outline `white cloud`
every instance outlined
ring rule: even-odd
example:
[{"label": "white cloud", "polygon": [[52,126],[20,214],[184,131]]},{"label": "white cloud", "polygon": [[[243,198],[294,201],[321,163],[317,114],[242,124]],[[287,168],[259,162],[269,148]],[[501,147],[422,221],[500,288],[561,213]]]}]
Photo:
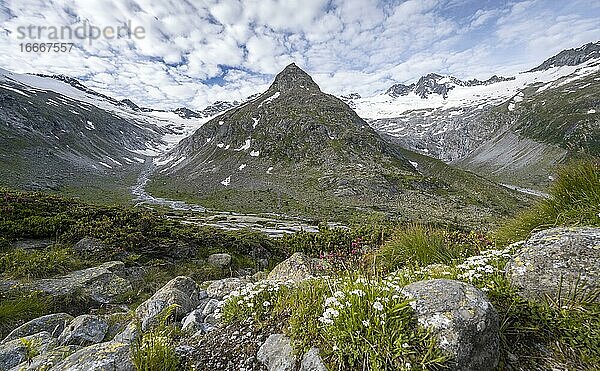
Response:
[{"label": "white cloud", "polygon": [[[308,70],[325,91],[336,93],[358,92],[365,95],[384,90],[395,82],[413,81],[430,72],[451,73],[463,78],[485,78],[492,74],[510,74],[532,67],[559,50],[596,40],[599,33],[600,4],[592,0],[576,0],[558,3],[535,0],[506,2],[484,6],[478,0],[412,0],[393,2],[369,0],[304,0],[300,2],[281,0],[208,0],[201,2],[169,0],[102,0],[91,2],[24,0],[5,0],[0,5],[0,18],[4,32],[0,28],[0,67],[19,72],[65,74],[84,79],[88,86],[119,98],[129,98],[141,105],[169,108],[184,105],[199,109],[213,101],[239,99],[265,89],[275,74],[292,60]],[[96,40],[92,43],[78,42],[70,53],[46,53],[35,55],[19,52],[16,27],[29,25],[52,26],[68,25],[75,27],[87,22],[96,26],[115,26],[129,20],[135,26],[144,26],[146,37],[139,40]]]}]

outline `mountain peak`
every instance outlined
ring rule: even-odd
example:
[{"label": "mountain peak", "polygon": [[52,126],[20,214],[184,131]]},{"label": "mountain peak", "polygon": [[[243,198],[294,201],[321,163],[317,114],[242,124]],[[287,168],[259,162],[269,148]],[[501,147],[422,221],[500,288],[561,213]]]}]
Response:
[{"label": "mountain peak", "polygon": [[308,74],[294,63],[291,63],[282,70],[276,77],[274,83],[270,87],[282,92],[299,89],[306,90],[313,90],[320,91],[320,88]]},{"label": "mountain peak", "polygon": [[553,67],[570,66],[578,65],[592,59],[600,58],[600,40],[595,42],[591,42],[580,47],[571,49],[566,49],[544,61],[542,64],[526,72],[534,72],[546,70]]}]

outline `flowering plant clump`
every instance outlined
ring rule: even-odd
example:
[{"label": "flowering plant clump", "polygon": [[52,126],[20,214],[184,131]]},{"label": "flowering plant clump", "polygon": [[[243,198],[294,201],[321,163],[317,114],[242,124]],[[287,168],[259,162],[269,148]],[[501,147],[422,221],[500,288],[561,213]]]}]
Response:
[{"label": "flowering plant clump", "polygon": [[220,311],[219,316],[226,322],[230,322],[234,320],[245,320],[250,318],[256,321],[262,321],[269,317],[282,289],[290,288],[293,284],[292,280],[288,282],[272,281],[260,281],[262,282],[248,284],[240,290],[233,291],[224,298],[224,303]]},{"label": "flowering plant clump", "polygon": [[362,369],[368,362],[368,370],[389,370],[428,369],[444,363],[446,359],[442,353],[435,348],[435,341],[427,330],[419,327],[409,301],[399,293],[400,287],[392,280],[359,278],[355,280],[347,279],[331,283],[332,295],[324,300],[322,315],[319,319],[323,327],[323,334],[329,343],[339,366],[343,365],[350,369]]},{"label": "flowering plant clump", "polygon": [[511,256],[511,248],[509,247],[502,250],[495,250],[493,249],[482,251],[480,255],[472,256],[466,259],[463,263],[456,266],[459,272],[457,276],[458,279],[466,281],[479,287],[484,291],[488,291],[495,282],[494,277],[503,273],[506,263]]}]

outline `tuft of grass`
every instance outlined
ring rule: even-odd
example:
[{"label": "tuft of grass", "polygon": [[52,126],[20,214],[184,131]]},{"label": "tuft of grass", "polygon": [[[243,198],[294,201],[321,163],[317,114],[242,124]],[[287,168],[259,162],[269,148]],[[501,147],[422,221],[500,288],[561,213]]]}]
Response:
[{"label": "tuft of grass", "polygon": [[474,232],[467,233],[452,231],[417,224],[413,224],[397,230],[390,240],[383,245],[377,254],[378,265],[386,271],[391,271],[407,265],[415,265],[421,267],[431,264],[448,264],[455,260],[478,252],[490,243],[485,237]]},{"label": "tuft of grass", "polygon": [[33,279],[44,278],[67,273],[71,271],[81,269],[89,266],[94,262],[84,262],[71,248],[57,247],[53,247],[43,250],[34,250],[14,249],[0,254],[0,273],[14,279]]},{"label": "tuft of grass", "polygon": [[[177,330],[171,321],[178,306],[172,305],[162,311],[157,324],[142,334],[133,345],[132,350],[132,359],[134,366],[137,371],[177,371],[179,366],[179,358],[176,353],[175,348],[175,339],[177,335]],[[138,330],[142,331],[139,325]]]},{"label": "tuft of grass", "polygon": [[39,349],[41,344],[39,339],[34,339],[30,340],[25,338],[20,338],[20,341],[25,348],[26,352],[26,362],[30,363],[34,357],[35,357],[40,354],[40,350]]},{"label": "tuft of grass", "polygon": [[37,292],[31,292],[27,293],[18,293],[6,294],[0,293],[0,338],[4,338],[11,331],[18,326],[25,322],[49,313],[51,310],[51,300],[47,297]]},{"label": "tuft of grass", "polygon": [[600,164],[592,160],[571,163],[559,169],[557,177],[549,192],[550,198],[543,200],[531,209],[525,211],[499,229],[494,236],[498,244],[506,244],[525,239],[532,231],[559,226],[570,226],[583,225],[600,226]]}]

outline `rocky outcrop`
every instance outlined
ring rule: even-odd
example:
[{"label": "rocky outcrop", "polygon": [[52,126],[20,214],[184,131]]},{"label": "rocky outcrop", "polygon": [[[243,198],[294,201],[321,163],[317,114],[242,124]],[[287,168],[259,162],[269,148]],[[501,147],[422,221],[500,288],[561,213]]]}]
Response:
[{"label": "rocky outcrop", "polygon": [[26,361],[32,353],[42,354],[56,346],[56,340],[47,332],[41,332],[36,334],[13,340],[0,345],[0,370],[8,370]]},{"label": "rocky outcrop", "polygon": [[424,326],[430,328],[437,339],[439,348],[448,353],[453,359],[452,370],[470,370],[475,371],[494,370],[497,366],[499,359],[499,331],[498,316],[496,311],[483,293],[471,285],[457,281],[441,279],[414,282],[402,288],[402,293],[412,300],[411,305],[414,309],[419,323]]},{"label": "rocky outcrop", "polygon": [[117,303],[124,294],[132,290],[131,284],[125,279],[119,276],[124,274],[124,264],[119,261],[111,261],[103,264],[99,266],[82,270],[72,272],[64,276],[57,278],[39,280],[31,283],[20,285],[19,288],[24,290],[41,291],[53,296],[63,296],[73,294],[84,297],[101,304]]},{"label": "rocky outcrop", "polygon": [[564,50],[543,62],[542,64],[532,69],[528,72],[542,71],[547,70],[553,67],[568,66],[574,66],[595,58],[600,58],[600,41],[596,42],[592,42],[584,45],[578,48]]},{"label": "rocky outcrop", "polygon": [[58,313],[56,314],[50,314],[32,320],[18,327],[11,332],[9,334],[2,342],[3,343],[7,342],[27,336],[42,332],[47,332],[54,337],[58,337],[62,332],[67,324],[74,319],[71,315],[64,313]]},{"label": "rocky outcrop", "polygon": [[284,281],[290,281],[299,282],[319,275],[318,265],[318,259],[311,258],[302,253],[297,252],[287,259],[278,265],[269,273],[268,278],[269,280]]},{"label": "rocky outcrop", "polygon": [[244,278],[227,278],[225,279],[219,280],[211,282],[206,289],[208,296],[212,298],[221,299],[227,295],[232,291],[239,290],[251,282]]},{"label": "rocky outcrop", "polygon": [[103,242],[98,239],[90,237],[85,237],[76,243],[73,247],[74,250],[80,253],[96,253],[96,254],[105,252],[107,250],[107,246]]},{"label": "rocky outcrop", "polygon": [[82,348],[81,346],[70,345],[68,346],[60,346],[32,358],[16,366],[9,371],[41,371],[50,370],[52,366],[60,362],[67,357]]},{"label": "rocky outcrop", "polygon": [[228,267],[231,263],[232,259],[231,255],[224,253],[219,253],[217,254],[213,254],[209,256],[207,260],[209,264],[222,269]]},{"label": "rocky outcrop", "polygon": [[[578,227],[574,228],[554,228],[533,234],[514,255],[507,265],[506,270],[507,275],[512,284],[518,288],[523,296],[532,299],[541,300],[547,297],[557,300],[559,295],[563,298],[580,297],[600,290],[600,228]],[[600,295],[595,299],[600,302]]]},{"label": "rocky outcrop", "polygon": [[182,331],[186,333],[195,333],[199,331],[202,331],[203,327],[203,321],[206,316],[202,313],[202,309],[195,309],[184,317],[182,321]]},{"label": "rocky outcrop", "polygon": [[258,349],[257,358],[263,365],[265,365],[268,371],[294,371],[296,362],[293,352],[290,339],[282,334],[274,334],[269,336],[263,345]]},{"label": "rocky outcrop", "polygon": [[146,330],[160,313],[171,305],[176,305],[175,314],[179,318],[195,309],[200,304],[200,300],[207,297],[207,293],[199,288],[195,281],[188,277],[180,276],[173,279],[160,289],[149,299],[144,302],[136,309],[135,313],[141,323],[142,330]]},{"label": "rocky outcrop", "polygon": [[102,317],[91,315],[82,315],[75,318],[63,331],[58,340],[60,345],[78,345],[85,346],[101,342],[104,338],[109,327],[107,322]]},{"label": "rocky outcrop", "polygon": [[327,371],[327,368],[324,363],[320,355],[319,349],[312,347],[303,357],[300,366],[300,371]]},{"label": "rocky outcrop", "polygon": [[84,348],[74,353],[53,367],[50,371],[134,371],[134,367],[132,363],[130,345],[123,343],[113,341],[97,344]]},{"label": "rocky outcrop", "polygon": [[[290,371],[297,370],[297,359],[293,352],[290,339],[282,334],[272,334],[266,340],[259,349],[257,355],[257,359],[266,367],[268,371]],[[299,367],[299,371],[328,371],[320,355],[319,349],[313,347],[306,353],[302,357]]]}]

